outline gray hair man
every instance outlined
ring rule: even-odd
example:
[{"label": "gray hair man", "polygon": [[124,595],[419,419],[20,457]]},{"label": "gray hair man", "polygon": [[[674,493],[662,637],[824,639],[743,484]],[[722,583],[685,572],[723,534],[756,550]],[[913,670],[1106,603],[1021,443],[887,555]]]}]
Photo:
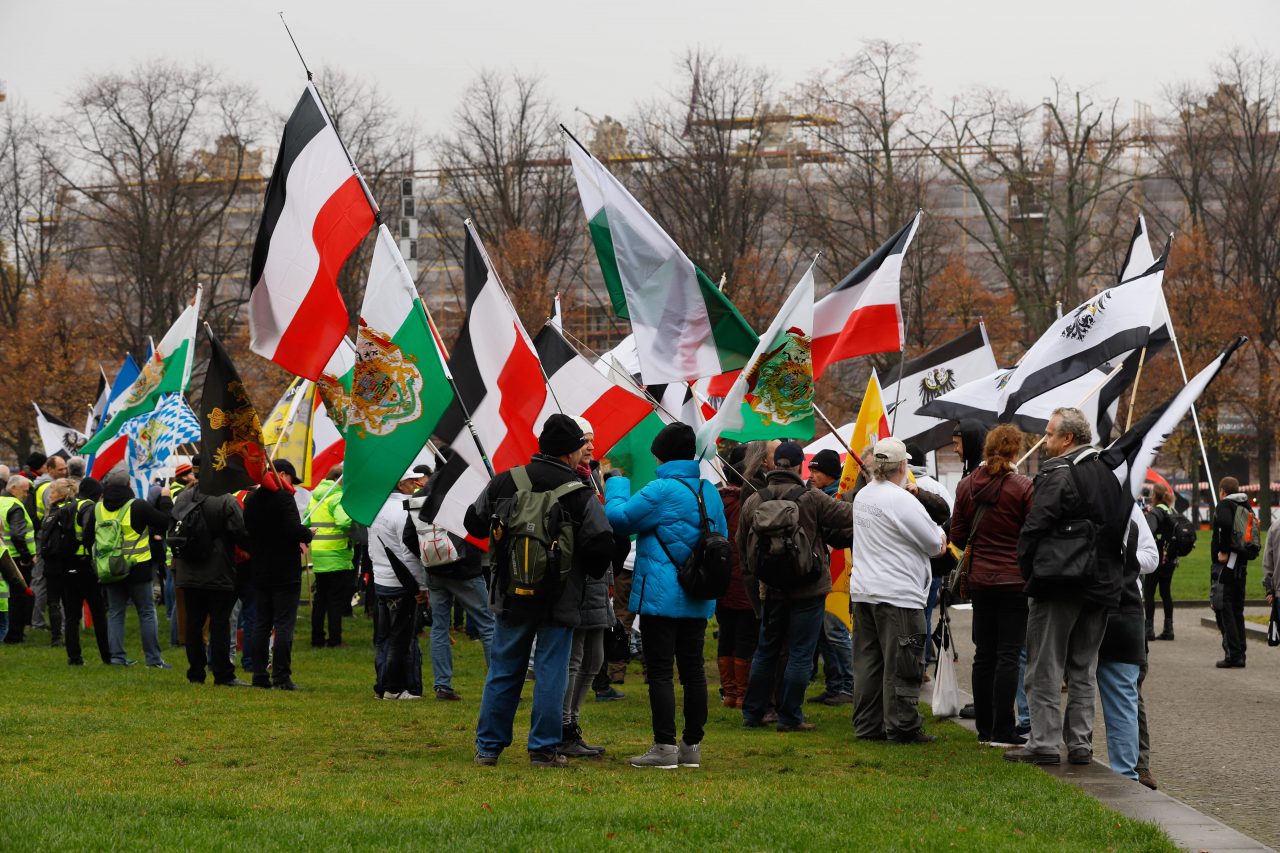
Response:
[{"label": "gray hair man", "polygon": [[[1018,540],[1018,557],[1029,600],[1025,686],[1031,713],[1031,734],[1025,746],[1006,751],[1005,760],[1038,764],[1059,764],[1059,748],[1065,740],[1070,763],[1085,765],[1092,761],[1095,679],[1099,648],[1104,635],[1108,610],[1118,607],[1124,558],[1124,542],[1132,502],[1111,470],[1099,460],[1088,420],[1078,408],[1055,409],[1045,429],[1044,446],[1049,457],[1035,480],[1034,499]],[[1065,677],[1067,685],[1065,731],[1060,688]]]},{"label": "gray hair man", "polygon": [[925,500],[942,498],[920,492],[908,478],[906,447],[900,440],[885,437],[876,443],[870,462],[873,480],[858,492],[853,504],[853,536],[850,587],[854,621],[854,735],[863,740],[888,740],[898,743],[928,743],[936,739],[924,733],[918,701],[924,670],[924,652],[927,639],[925,611],[931,579],[930,559],[945,550],[947,537],[926,508]]}]

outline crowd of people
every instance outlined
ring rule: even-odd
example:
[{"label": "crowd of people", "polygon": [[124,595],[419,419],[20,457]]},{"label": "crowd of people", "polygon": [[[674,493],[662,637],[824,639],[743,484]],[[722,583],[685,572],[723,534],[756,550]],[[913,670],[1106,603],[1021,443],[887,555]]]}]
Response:
[{"label": "crowd of people", "polygon": [[[1006,760],[1039,764],[1092,761],[1095,689],[1103,707],[1109,763],[1117,772],[1154,788],[1141,694],[1149,640],[1173,640],[1168,580],[1177,564],[1174,496],[1159,484],[1145,514],[1100,459],[1083,413],[1059,408],[1044,433],[1045,460],[1034,481],[1016,471],[1026,438],[1017,428],[962,422],[954,436],[965,470],[953,497],[923,466],[923,453],[889,437],[865,449],[858,482],[841,493],[841,459],[829,450],[807,460],[799,443],[751,441],[725,453],[720,485],[704,477],[691,427],[670,423],[652,441],[657,477],[642,485],[595,459],[591,423],[565,414],[548,417],[530,462],[495,476],[467,510],[465,538],[432,523],[432,468],[419,465],[405,472],[370,526],[358,525],[343,509],[341,465],[307,493],[289,462],[279,461],[258,487],[238,494],[210,495],[200,488],[197,459],[178,468],[172,482],[139,499],[124,472],[86,478],[83,460],[33,454],[16,474],[0,465],[0,639],[15,645],[43,626],[71,665],[83,665],[80,618],[87,609],[102,663],[131,667],[123,630],[129,605],[136,611],[145,666],[164,669],[153,588],[159,580],[176,645],[181,624],[190,682],[293,690],[292,649],[306,563],[312,570],[311,645],[342,646],[344,620],[361,597],[374,623],[374,695],[381,700],[416,700],[426,694],[419,637],[429,626],[431,691],[437,701],[455,701],[451,629],[457,614],[483,649],[487,671],[476,724],[475,763],[492,766],[509,746],[525,681],[533,679],[527,751],[533,767],[559,767],[606,752],[586,742],[582,726],[585,698],[618,699],[627,661],[639,647],[648,689],[653,745],[629,764],[643,768],[699,767],[710,696],[703,660],[709,621],[714,615],[721,701],[749,727],[806,733],[806,692],[823,665],[824,690],[807,701],[851,706],[854,737],[903,744],[929,744],[919,706],[939,598],[973,602],[972,708],[979,742],[1006,749]],[[1214,602],[1224,639],[1222,669],[1246,666],[1242,610],[1247,561],[1259,556],[1236,480],[1223,478],[1212,534]],[[853,630],[832,606],[832,557],[849,548],[848,604]],[[1268,594],[1273,594],[1280,549],[1267,544]],[[1154,595],[1159,590],[1165,605],[1163,631],[1154,633]],[[714,595],[700,585],[723,569]],[[684,691],[677,720],[676,679]]]}]

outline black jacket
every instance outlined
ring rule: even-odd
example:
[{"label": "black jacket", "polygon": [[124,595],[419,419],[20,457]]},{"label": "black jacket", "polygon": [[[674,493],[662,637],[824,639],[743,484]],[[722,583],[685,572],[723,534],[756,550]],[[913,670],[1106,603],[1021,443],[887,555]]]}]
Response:
[{"label": "black jacket", "polygon": [[[168,496],[160,496],[154,506],[141,499],[135,499],[128,481],[112,480],[105,483],[101,502],[105,510],[114,512],[130,501],[129,525],[135,533],[163,535],[170,525],[172,501]],[[134,566],[125,582],[131,584],[151,581],[153,577],[154,560],[148,560]],[[91,513],[84,527],[84,541],[92,546],[95,537],[96,515]]]},{"label": "black jacket", "polygon": [[261,588],[278,588],[300,584],[302,565],[300,544],[311,542],[312,532],[309,527],[302,525],[293,494],[283,489],[272,491],[265,487],[259,487],[246,497],[244,505],[244,522],[248,533],[251,571],[254,585]]},{"label": "black jacket", "polygon": [[[1062,456],[1047,460],[1034,482],[1033,502],[1019,536],[1018,559],[1022,575],[1027,581],[1025,591],[1030,597],[1045,599],[1082,598],[1097,605],[1114,608],[1119,601],[1125,542],[1132,500],[1121,486],[1114,473],[1099,460],[1096,449],[1088,446],[1075,448]],[[1097,526],[1097,575],[1090,585],[1065,587],[1036,578],[1032,573],[1036,552],[1041,542],[1055,531],[1059,521],[1089,519]],[[1068,460],[1074,461],[1083,494],[1077,488]]]},{"label": "black jacket", "polygon": [[[1211,539],[1211,562],[1218,563],[1218,553],[1231,554],[1235,513],[1238,507],[1243,506],[1251,510],[1248,496],[1242,493],[1235,493],[1220,500],[1215,511]],[[1248,562],[1243,554],[1237,553],[1234,565],[1235,572],[1239,577],[1244,575]]]},{"label": "black jacket", "polygon": [[[571,492],[560,501],[575,527],[573,565],[561,594],[546,617],[550,622],[571,627],[580,626],[585,577],[602,578],[609,569],[615,546],[613,532],[598,498],[588,487]],[[493,478],[466,512],[464,523],[469,534],[478,538],[489,538],[490,520],[499,502],[512,497],[517,490],[509,471]],[[549,491],[565,483],[578,481],[578,474],[554,457],[535,454],[526,469],[534,491]],[[490,601],[495,614],[503,615],[504,594],[495,570],[495,579],[490,588]]]},{"label": "black jacket", "polygon": [[249,542],[242,509],[233,494],[207,496],[196,486],[183,489],[175,502],[175,514],[188,504],[201,500],[198,511],[202,513],[213,543],[212,550],[204,560],[194,560],[175,555],[173,567],[176,587],[230,591],[235,590],[236,570],[233,557],[233,546],[247,547]]},{"label": "black jacket", "polygon": [[1126,539],[1120,596],[1118,606],[1108,617],[1103,639],[1099,649],[1099,660],[1119,663],[1142,664],[1146,659],[1145,610],[1142,593],[1138,584],[1140,569],[1137,558],[1137,543],[1138,533],[1134,524],[1130,522]]}]

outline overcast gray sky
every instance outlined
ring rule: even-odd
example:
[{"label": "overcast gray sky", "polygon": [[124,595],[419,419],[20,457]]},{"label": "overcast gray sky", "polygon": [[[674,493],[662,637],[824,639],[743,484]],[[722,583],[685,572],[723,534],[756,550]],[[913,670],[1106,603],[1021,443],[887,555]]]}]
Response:
[{"label": "overcast gray sky", "polygon": [[298,97],[304,77],[276,13],[283,10],[313,70],[334,65],[373,77],[396,105],[429,133],[445,128],[464,85],[483,67],[541,74],[570,127],[584,123],[571,112],[577,106],[593,114],[626,115],[635,103],[674,85],[677,59],[692,45],[767,65],[788,85],[856,51],[862,39],[877,38],[918,43],[920,80],[940,103],[974,85],[992,85],[1033,103],[1051,91],[1053,76],[1096,87],[1099,95],[1118,98],[1126,115],[1136,100],[1158,105],[1162,83],[1204,77],[1215,58],[1230,47],[1269,48],[1280,31],[1280,3],[1275,0],[1059,0],[994,0],[851,3],[834,0],[695,0],[422,2],[391,0],[277,0],[271,3],[242,0],[0,0],[0,74],[11,101],[39,111],[55,111],[83,76],[157,57],[205,60],[260,88],[270,108],[284,114]]}]

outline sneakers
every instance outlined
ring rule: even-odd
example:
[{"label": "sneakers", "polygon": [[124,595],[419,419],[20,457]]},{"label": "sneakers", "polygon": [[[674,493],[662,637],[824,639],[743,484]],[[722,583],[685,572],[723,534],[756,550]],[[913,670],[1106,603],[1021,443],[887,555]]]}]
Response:
[{"label": "sneakers", "polygon": [[779,723],[776,727],[776,731],[781,733],[790,732],[808,732],[816,729],[816,725],[806,721],[801,721],[795,724],[787,724]]},{"label": "sneakers", "polygon": [[461,701],[462,697],[455,691],[451,688],[439,688],[435,690],[435,698],[439,701]]},{"label": "sneakers", "polygon": [[839,693],[832,695],[828,694],[822,701],[822,705],[833,706],[852,705],[854,700],[851,693]]},{"label": "sneakers", "polygon": [[680,767],[689,768],[700,768],[700,744],[689,745],[682,740],[678,746],[677,753],[678,755],[677,760]]},{"label": "sneakers", "polygon": [[1006,751],[1003,756],[1005,761],[1038,765],[1058,765],[1060,761],[1060,756],[1057,751],[1049,752],[1041,752],[1028,750],[1024,746]]},{"label": "sneakers", "polygon": [[498,755],[488,755],[477,752],[474,757],[473,761],[474,765],[491,767],[497,765],[498,761]]},{"label": "sneakers", "polygon": [[1008,738],[994,739],[986,741],[985,744],[989,746],[1007,749],[1024,746],[1028,742],[1026,738],[1015,734],[1012,738]]},{"label": "sneakers", "polygon": [[529,754],[531,766],[537,768],[563,768],[568,767],[570,763],[568,758],[564,755],[559,753],[554,750],[548,751],[530,751]]},{"label": "sneakers", "polygon": [[1139,783],[1152,790],[1157,790],[1158,788],[1157,784],[1149,769],[1142,769],[1138,771],[1138,779]]},{"label": "sneakers", "polygon": [[166,670],[174,667],[166,662],[162,661],[154,664],[147,664],[148,669],[149,668]]},{"label": "sneakers", "polygon": [[604,691],[596,692],[595,697],[596,701],[604,702],[621,700],[625,698],[625,694],[610,686],[608,690]]},{"label": "sneakers", "polygon": [[1068,758],[1069,763],[1073,765],[1087,765],[1091,763],[1093,756],[1091,750],[1084,748],[1077,748],[1069,751]]},{"label": "sneakers", "polygon": [[629,762],[631,766],[639,768],[676,769],[679,764],[679,753],[676,745],[655,743],[644,754],[632,757]]}]

